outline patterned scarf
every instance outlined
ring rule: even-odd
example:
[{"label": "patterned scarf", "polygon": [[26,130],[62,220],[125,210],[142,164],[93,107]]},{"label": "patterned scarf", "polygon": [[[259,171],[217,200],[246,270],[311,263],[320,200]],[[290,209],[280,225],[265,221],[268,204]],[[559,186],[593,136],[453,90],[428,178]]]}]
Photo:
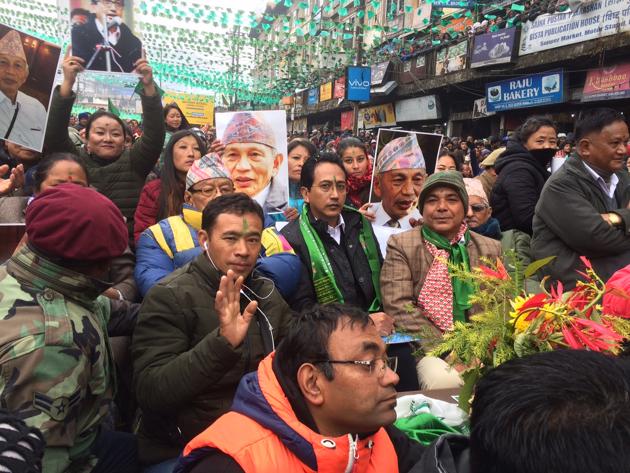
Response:
[{"label": "patterned scarf", "polygon": [[371,185],[372,175],[372,162],[368,158],[368,168],[362,176],[357,177],[350,175],[347,176],[348,197],[351,202],[357,209],[367,202],[362,202],[361,193],[366,187]]},{"label": "patterned scarf", "polygon": [[470,237],[466,224],[462,223],[458,234],[450,241],[425,226],[421,229],[425,247],[434,257],[433,261],[418,297],[418,305],[426,316],[443,332],[452,330],[454,321],[465,321],[465,312],[472,306],[467,302],[472,290],[470,285],[450,275],[446,261],[458,265],[463,264],[468,271],[470,267],[468,253],[466,247]]}]

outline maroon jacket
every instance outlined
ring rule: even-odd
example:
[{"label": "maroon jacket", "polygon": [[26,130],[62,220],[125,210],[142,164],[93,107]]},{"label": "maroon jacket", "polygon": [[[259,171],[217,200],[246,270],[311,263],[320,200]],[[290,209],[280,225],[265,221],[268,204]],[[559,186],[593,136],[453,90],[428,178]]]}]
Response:
[{"label": "maroon jacket", "polygon": [[157,216],[159,209],[159,198],[161,191],[161,179],[156,179],[149,182],[143,187],[134,216],[134,240],[136,243],[144,230],[157,223]]}]

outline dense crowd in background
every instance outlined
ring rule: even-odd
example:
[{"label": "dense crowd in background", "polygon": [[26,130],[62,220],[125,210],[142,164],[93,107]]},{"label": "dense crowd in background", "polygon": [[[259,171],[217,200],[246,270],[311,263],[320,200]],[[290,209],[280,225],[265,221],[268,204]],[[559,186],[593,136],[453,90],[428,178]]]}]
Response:
[{"label": "dense crowd in background", "polygon": [[[402,134],[377,149],[377,130],[361,130],[357,135],[324,129],[288,136],[289,205],[270,211],[236,189],[235,166],[263,175],[258,164],[273,154],[266,128],[253,118],[219,137],[213,126],[190,124],[176,104],[162,104],[149,63],[137,61],[144,121],[125,120],[106,110],[72,116],[75,78],[83,69],[81,59],[68,55],[63,62],[64,81],[54,90],[43,154],[5,141],[0,154],[0,223],[25,223],[26,233],[10,258],[0,269],[0,408],[0,471],[189,472],[355,471],[368,472],[618,472],[630,465],[630,369],[626,358],[565,350],[526,357],[504,364],[479,382],[473,402],[469,436],[450,433],[422,446],[394,426],[397,392],[460,388],[462,366],[451,366],[451,359],[430,356],[430,345],[475,313],[471,288],[452,269],[457,264],[471,271],[484,262],[515,254],[525,263],[552,255],[558,259],[530,278],[534,284],[560,280],[568,291],[579,285],[584,256],[613,288],[600,304],[624,318],[630,311],[630,206],[629,135],[624,115],[605,107],[581,113],[572,134],[561,134],[548,116],[532,116],[507,136],[444,137],[435,158],[425,154],[412,134]],[[223,157],[245,143],[251,149],[232,166]],[[424,334],[401,343],[384,344],[391,335]],[[559,2],[539,2],[541,12],[560,7]]]}]

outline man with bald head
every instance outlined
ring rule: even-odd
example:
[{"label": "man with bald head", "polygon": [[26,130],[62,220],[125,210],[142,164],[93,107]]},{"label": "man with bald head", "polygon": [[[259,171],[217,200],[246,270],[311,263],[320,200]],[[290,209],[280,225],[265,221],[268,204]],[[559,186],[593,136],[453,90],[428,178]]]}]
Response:
[{"label": "man with bald head", "polygon": [[25,83],[29,75],[29,69],[20,34],[16,30],[11,30],[0,39],[0,139],[4,139],[29,148],[37,149],[41,147],[47,117],[45,107],[36,99],[27,95],[19,90]]},{"label": "man with bald head", "polygon": [[287,183],[274,178],[279,174],[284,157],[282,153],[278,150],[274,131],[261,115],[249,112],[235,113],[223,133],[222,141],[225,147],[222,157],[224,164],[230,173],[235,187],[235,191],[244,193],[258,202],[267,213],[277,211],[287,205],[288,193]]}]

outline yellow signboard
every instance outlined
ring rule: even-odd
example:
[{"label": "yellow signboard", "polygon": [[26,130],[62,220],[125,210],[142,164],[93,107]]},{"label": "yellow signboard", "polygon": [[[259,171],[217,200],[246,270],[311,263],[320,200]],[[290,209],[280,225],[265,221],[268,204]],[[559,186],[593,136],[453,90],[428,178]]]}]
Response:
[{"label": "yellow signboard", "polygon": [[196,94],[192,94],[180,92],[166,91],[163,97],[163,104],[175,102],[179,107],[190,124],[203,125],[208,124],[214,127],[214,98],[208,96]]},{"label": "yellow signboard", "polygon": [[321,103],[322,102],[333,99],[332,98],[333,84],[332,82],[327,82],[327,83],[320,85],[320,95],[319,99]]}]

